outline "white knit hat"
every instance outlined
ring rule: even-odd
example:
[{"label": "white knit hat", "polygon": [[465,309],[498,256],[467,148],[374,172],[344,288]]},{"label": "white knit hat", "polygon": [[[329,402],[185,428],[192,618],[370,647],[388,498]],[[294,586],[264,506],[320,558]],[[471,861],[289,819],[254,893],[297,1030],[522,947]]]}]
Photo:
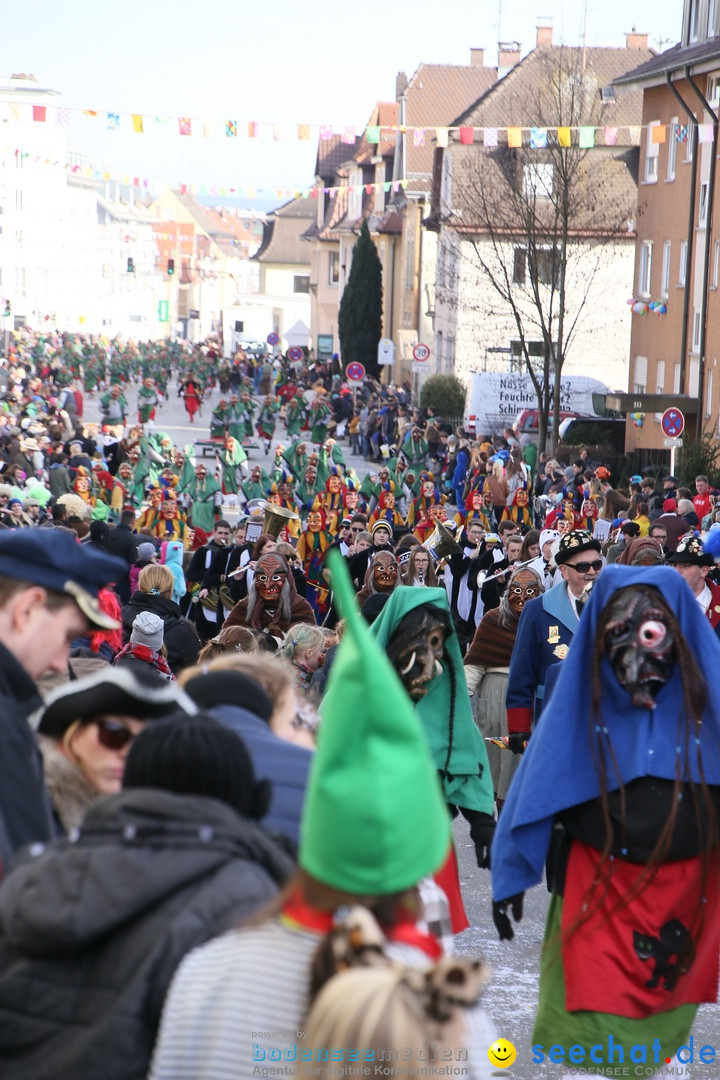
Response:
[{"label": "white knit hat", "polygon": [[155,652],[159,652],[163,645],[164,635],[164,625],[162,619],[157,615],[148,611],[143,611],[137,615],[132,625],[131,643],[148,647]]}]

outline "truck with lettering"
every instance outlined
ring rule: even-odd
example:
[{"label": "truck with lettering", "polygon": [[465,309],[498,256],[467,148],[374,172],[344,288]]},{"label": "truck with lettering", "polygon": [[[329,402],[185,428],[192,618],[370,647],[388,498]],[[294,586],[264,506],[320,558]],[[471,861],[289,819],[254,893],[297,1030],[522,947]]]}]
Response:
[{"label": "truck with lettering", "polygon": [[[537,394],[531,378],[528,374],[501,372],[484,372],[473,374],[468,388],[464,418],[464,428],[471,437],[502,434],[504,428],[512,428],[521,413],[538,409]],[[593,406],[593,394],[606,394],[610,392],[606,384],[592,377],[573,375],[561,378],[561,420],[569,416],[596,416]],[[550,398],[552,403],[553,387],[551,383]]]}]

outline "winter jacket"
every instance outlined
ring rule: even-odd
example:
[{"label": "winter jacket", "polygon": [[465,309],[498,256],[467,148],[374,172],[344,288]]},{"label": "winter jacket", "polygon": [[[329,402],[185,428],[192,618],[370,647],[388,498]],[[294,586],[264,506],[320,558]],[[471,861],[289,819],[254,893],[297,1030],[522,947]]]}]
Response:
[{"label": "winter jacket", "polygon": [[166,648],[168,663],[171,669],[176,675],[183,669],[195,663],[201,646],[195,627],[186,619],[182,617],[179,605],[170,599],[157,595],[137,591],[132,596],[128,604],[123,608],[122,615],[124,641],[129,641],[135,617],[142,611],[150,611],[162,618],[164,625],[164,637],[163,642]]},{"label": "winter jacket", "polygon": [[37,857],[28,857],[4,882],[0,892],[0,1075],[6,1080],[145,1080],[165,996],[177,965],[188,951],[241,922],[274,894],[292,870],[291,862],[262,829],[217,800],[135,788],[97,801],[90,809],[77,841],[58,840]]},{"label": "winter jacket", "polygon": [[19,662],[4,645],[0,644],[0,877],[8,867],[14,853],[23,846],[37,841],[46,842],[54,833],[51,809],[43,778],[42,760],[32,731],[26,718],[42,704],[37,686]]},{"label": "winter jacket", "polygon": [[299,828],[309,770],[314,755],[311,750],[283,739],[273,733],[266,722],[239,705],[224,704],[211,708],[211,713],[218,721],[241,736],[251,756],[255,774],[258,780],[267,779],[273,784],[270,807],[261,825],[288,838],[297,849],[299,842]]}]

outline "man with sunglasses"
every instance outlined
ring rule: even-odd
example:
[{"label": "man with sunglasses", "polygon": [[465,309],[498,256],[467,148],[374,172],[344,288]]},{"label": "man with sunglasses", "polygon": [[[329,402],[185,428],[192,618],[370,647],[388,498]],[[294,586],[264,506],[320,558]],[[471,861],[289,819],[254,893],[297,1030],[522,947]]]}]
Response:
[{"label": "man with sunglasses", "polygon": [[73,536],[61,530],[28,529],[0,533],[0,876],[16,850],[29,843],[46,841],[54,834],[40,757],[27,717],[42,704],[36,681],[49,672],[66,674],[71,642],[90,628],[117,629],[120,625],[101,610],[97,598],[99,590],[128,571],[125,561],[78,544]]},{"label": "man with sunglasses", "polygon": [[527,603],[522,611],[510,664],[506,700],[509,746],[516,753],[522,753],[533,727],[538,721],[541,712],[548,669],[565,658],[577,627],[582,608],[584,590],[595,581],[603,566],[600,543],[587,531],[573,530],[562,536],[555,560],[563,580],[543,595]]}]

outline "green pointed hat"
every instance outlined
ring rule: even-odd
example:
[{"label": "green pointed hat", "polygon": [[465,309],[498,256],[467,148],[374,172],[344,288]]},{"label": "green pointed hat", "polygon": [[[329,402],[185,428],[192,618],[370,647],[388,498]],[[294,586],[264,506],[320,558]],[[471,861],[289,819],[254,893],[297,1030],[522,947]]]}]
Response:
[{"label": "green pointed hat", "polygon": [[335,599],[346,626],[329,679],[328,691],[323,701],[319,743],[310,774],[302,821],[299,866],[327,886],[359,896],[384,895],[408,889],[440,866],[448,854],[451,836],[450,820],[425,737],[410,700],[384,652],[372,638],[357,606],[348,571],[339,552],[330,551],[328,557]]}]

